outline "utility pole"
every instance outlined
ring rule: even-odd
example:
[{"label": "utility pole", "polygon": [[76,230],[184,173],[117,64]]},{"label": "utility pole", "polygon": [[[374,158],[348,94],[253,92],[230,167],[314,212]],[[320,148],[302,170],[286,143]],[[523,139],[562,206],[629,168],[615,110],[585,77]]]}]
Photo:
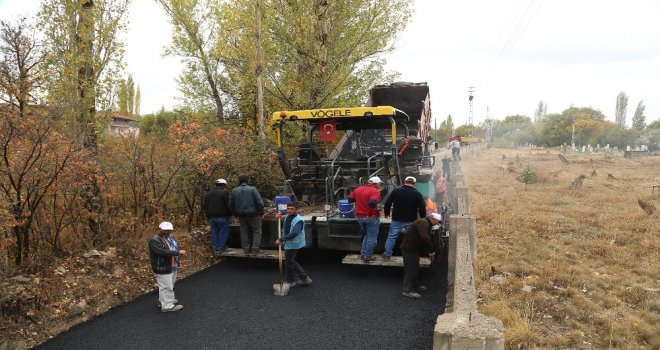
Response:
[{"label": "utility pole", "polygon": [[472,102],[474,97],[475,87],[471,86],[469,88],[468,86],[469,100],[469,120],[468,125],[469,135],[467,136],[472,136],[473,115],[473,102]]},{"label": "utility pole", "polygon": [[263,105],[263,84],[262,79],[264,62],[263,61],[263,52],[261,32],[262,0],[256,0],[256,43],[257,47],[256,68],[257,100],[257,113],[259,136],[265,140],[264,106]]}]

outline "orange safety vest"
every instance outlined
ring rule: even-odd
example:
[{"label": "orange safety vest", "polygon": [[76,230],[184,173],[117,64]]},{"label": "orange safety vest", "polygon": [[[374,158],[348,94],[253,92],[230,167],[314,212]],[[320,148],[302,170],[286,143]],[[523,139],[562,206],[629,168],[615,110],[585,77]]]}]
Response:
[{"label": "orange safety vest", "polygon": [[427,199],[426,202],[426,212],[427,214],[437,212],[437,208],[435,203],[430,199]]}]

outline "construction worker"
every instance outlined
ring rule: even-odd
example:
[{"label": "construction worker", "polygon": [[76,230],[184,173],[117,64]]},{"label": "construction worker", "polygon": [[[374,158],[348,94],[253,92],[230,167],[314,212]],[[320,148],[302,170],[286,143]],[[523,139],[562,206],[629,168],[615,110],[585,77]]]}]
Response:
[{"label": "construction worker", "polygon": [[262,232],[262,218],[264,214],[264,203],[259,193],[255,187],[249,185],[250,181],[249,176],[243,175],[238,178],[240,185],[232,190],[229,203],[229,208],[232,214],[239,218],[240,228],[241,244],[243,249],[246,254],[261,252],[260,247]]},{"label": "construction worker", "polygon": [[348,198],[350,202],[355,202],[355,214],[363,234],[364,234],[361,251],[362,259],[364,263],[369,263],[374,260],[373,252],[376,245],[380,222],[378,207],[378,203],[380,200],[380,185],[383,181],[377,176],[370,177],[367,184],[359,187],[352,191]]},{"label": "construction worker", "polygon": [[[438,205],[442,206],[444,202],[444,196],[446,192],[446,179],[443,175],[441,171],[437,171],[439,172],[436,172],[436,177],[434,181],[436,189],[436,196],[435,200]],[[437,210],[433,211],[437,213]]]},{"label": "construction worker", "polygon": [[442,160],[442,170],[443,176],[448,182],[450,179],[450,165],[451,159],[449,156],[445,156]]},{"label": "construction worker", "polygon": [[159,301],[162,312],[178,311],[184,307],[179,305],[173,290],[176,277],[175,266],[177,264],[176,257],[187,254],[185,250],[179,250],[178,247],[173,247],[169,238],[173,230],[173,225],[169,222],[160,222],[158,232],[150,239],[148,244],[149,248],[151,265],[156,278],[159,289]]},{"label": "construction worker", "polygon": [[434,201],[433,201],[429,198],[426,196],[423,197],[425,202],[426,208],[425,213],[426,211],[426,215],[429,215],[430,213],[437,212],[437,207]]},{"label": "construction worker", "polygon": [[419,268],[419,263],[421,255],[428,255],[431,260],[434,260],[435,254],[431,236],[431,227],[441,222],[443,217],[438,213],[430,213],[427,217],[419,219],[412,223],[405,232],[400,248],[402,253],[404,265],[404,274],[402,295],[409,298],[418,299],[422,296],[417,292],[422,292],[426,290],[425,286],[418,284],[417,280]]},{"label": "construction worker", "polygon": [[447,148],[450,148],[452,152],[452,157],[454,161],[459,161],[461,160],[460,151],[461,146],[460,145],[460,138],[453,138],[450,143],[449,147]]},{"label": "construction worker", "polygon": [[[298,206],[295,202],[287,203],[287,213],[282,224],[282,237],[276,240],[276,245],[283,245],[285,252],[286,280],[288,289],[297,285],[310,285],[313,281],[295,259],[299,249],[304,248],[306,244],[304,226],[304,219],[298,213]],[[277,219],[282,218],[282,213],[278,210]]]},{"label": "construction worker", "polygon": [[215,188],[211,189],[206,195],[204,199],[204,206],[205,214],[208,220],[211,230],[211,235],[212,249],[214,254],[220,254],[227,250],[227,241],[229,237],[229,229],[231,213],[229,209],[229,196],[226,190],[227,182],[225,179],[217,179],[215,182]]},{"label": "construction worker", "polygon": [[395,244],[400,232],[406,228],[419,217],[425,217],[426,213],[426,206],[422,194],[415,189],[416,179],[410,175],[404,179],[404,186],[394,189],[384,204],[384,211],[385,217],[390,217],[390,212],[392,213],[390,226],[383,255],[383,260],[389,260],[392,255]]}]

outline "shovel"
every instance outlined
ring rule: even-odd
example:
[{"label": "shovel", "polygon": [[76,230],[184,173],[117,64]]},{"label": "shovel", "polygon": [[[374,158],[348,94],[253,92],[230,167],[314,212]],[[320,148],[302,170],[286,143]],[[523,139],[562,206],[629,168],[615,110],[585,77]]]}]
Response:
[{"label": "shovel", "polygon": [[[283,276],[283,268],[282,245],[280,240],[280,244],[278,246],[279,275],[279,283],[273,284],[273,294],[277,296],[286,296],[289,291],[289,286],[284,283]],[[278,239],[281,240],[281,218],[279,216],[277,225],[278,229]]]}]

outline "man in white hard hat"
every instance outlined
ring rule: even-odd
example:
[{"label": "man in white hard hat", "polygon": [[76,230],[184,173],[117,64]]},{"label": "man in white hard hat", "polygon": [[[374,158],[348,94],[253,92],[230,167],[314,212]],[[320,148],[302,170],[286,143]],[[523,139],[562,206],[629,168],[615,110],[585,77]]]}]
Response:
[{"label": "man in white hard hat", "polygon": [[422,298],[418,292],[426,291],[426,287],[418,284],[417,278],[419,270],[419,265],[420,257],[428,255],[432,261],[435,257],[435,252],[431,237],[431,228],[442,221],[442,216],[438,213],[430,213],[427,217],[419,219],[412,223],[404,233],[402,242],[400,246],[403,258],[404,266],[404,275],[402,295],[409,298],[416,299]]},{"label": "man in white hard hat", "polygon": [[384,204],[384,211],[385,217],[390,217],[391,211],[391,221],[387,239],[384,248],[383,259],[387,261],[392,256],[396,241],[401,231],[404,230],[416,220],[426,216],[426,207],[424,199],[421,193],[416,190],[416,178],[409,176],[404,179],[404,185],[393,190]]},{"label": "man in white hard hat", "polygon": [[230,218],[232,214],[229,208],[229,195],[226,189],[228,184],[225,179],[217,179],[215,182],[215,188],[211,189],[206,195],[204,199],[204,210],[210,226],[211,232],[211,238],[213,253],[218,254],[222,253],[228,250],[227,243],[229,236],[229,232]]},{"label": "man in white hard hat", "polygon": [[352,191],[348,198],[351,201],[355,203],[355,214],[363,234],[363,239],[361,251],[362,258],[365,263],[369,263],[374,260],[373,252],[376,245],[380,222],[380,218],[377,205],[380,200],[380,184],[384,182],[378,176],[374,176],[369,179],[367,184],[359,187]]},{"label": "man in white hard hat", "polygon": [[162,312],[178,311],[184,307],[178,304],[174,294],[174,279],[176,278],[173,272],[173,267],[176,263],[176,257],[187,254],[185,250],[178,250],[171,245],[169,238],[174,228],[170,222],[165,221],[160,223],[158,232],[149,240],[149,246],[151,266],[156,278],[159,289],[159,300]]}]

